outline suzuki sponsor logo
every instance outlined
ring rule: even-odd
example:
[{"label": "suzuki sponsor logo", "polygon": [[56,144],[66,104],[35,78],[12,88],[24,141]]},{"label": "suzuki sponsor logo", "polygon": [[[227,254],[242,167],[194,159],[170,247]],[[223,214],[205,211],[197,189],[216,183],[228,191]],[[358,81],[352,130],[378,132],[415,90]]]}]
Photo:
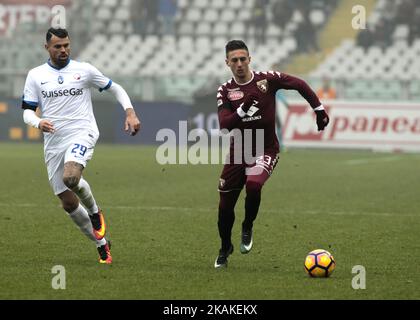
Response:
[{"label": "suzuki sponsor logo", "polygon": [[[249,122],[262,119],[262,115],[254,116],[260,109],[255,105],[258,105],[259,102],[255,100],[254,101],[252,105],[247,112],[246,115],[247,116],[242,119],[242,122]],[[244,103],[243,103],[239,106],[242,107]]]}]

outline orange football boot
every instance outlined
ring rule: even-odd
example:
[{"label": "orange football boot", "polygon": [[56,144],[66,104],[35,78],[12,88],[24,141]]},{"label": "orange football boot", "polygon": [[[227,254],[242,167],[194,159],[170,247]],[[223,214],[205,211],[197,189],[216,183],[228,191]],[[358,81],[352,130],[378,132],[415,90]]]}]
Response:
[{"label": "orange football boot", "polygon": [[100,207],[98,213],[91,216],[90,217],[91,222],[93,227],[93,232],[96,239],[99,240],[103,239],[105,235],[106,231],[106,225],[103,213]]},{"label": "orange football boot", "polygon": [[99,257],[99,263],[104,264],[111,264],[112,262],[112,257],[110,252],[111,242],[109,241],[108,240],[106,244],[102,246],[97,248],[98,249]]}]

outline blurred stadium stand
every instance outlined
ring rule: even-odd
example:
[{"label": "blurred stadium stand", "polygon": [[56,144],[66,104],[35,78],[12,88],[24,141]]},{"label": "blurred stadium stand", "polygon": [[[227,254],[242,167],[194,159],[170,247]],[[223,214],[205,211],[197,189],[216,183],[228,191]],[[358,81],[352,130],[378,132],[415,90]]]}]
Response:
[{"label": "blurred stadium stand", "polygon": [[345,89],[342,96],[348,99],[358,98],[369,99],[388,99],[393,100],[404,99],[420,99],[419,85],[420,77],[420,33],[418,27],[420,23],[420,3],[412,0],[393,1],[383,0],[378,0],[374,9],[368,20],[368,28],[359,32],[357,39],[344,39],[341,43],[315,70],[310,73],[310,77],[319,77],[326,76],[336,80],[345,82]]},{"label": "blurred stadium stand", "polygon": [[[305,61],[313,59],[304,72],[296,72],[316,88],[321,85],[323,77],[329,77],[337,90],[338,97],[347,99],[400,100],[420,100],[420,34],[419,30],[420,2],[412,0],[366,0],[374,5],[368,16],[368,30],[354,31],[351,37],[331,26],[339,17],[339,12],[347,9],[346,5],[357,5],[355,1],[337,0],[176,0],[176,6],[169,11],[160,6],[160,1],[105,0],[31,1],[27,0],[18,4],[44,5],[61,4],[67,6],[67,25],[72,37],[72,54],[75,59],[90,62],[125,87],[132,97],[138,100],[170,100],[191,102],[195,92],[210,84],[224,81],[231,76],[225,64],[224,44],[231,39],[244,39],[250,48],[253,68],[257,70],[277,70],[285,72],[303,64],[296,57],[303,54]],[[43,47],[44,34],[49,24],[33,20],[26,22],[20,22],[9,32],[0,31],[0,92],[1,96],[20,97],[27,71],[46,60],[47,55]],[[331,34],[340,41],[327,50],[321,40],[322,36],[332,38]],[[16,1],[0,0],[0,5],[4,8],[11,4],[18,5]],[[173,28],[164,29],[167,23]],[[346,21],[347,26],[351,26],[351,21]]]}]

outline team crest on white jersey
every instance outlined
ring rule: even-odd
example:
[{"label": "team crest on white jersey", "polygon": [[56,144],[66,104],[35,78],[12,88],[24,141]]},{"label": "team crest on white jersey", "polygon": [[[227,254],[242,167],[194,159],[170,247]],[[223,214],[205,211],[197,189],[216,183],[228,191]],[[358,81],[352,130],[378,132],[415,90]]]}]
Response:
[{"label": "team crest on white jersey", "polygon": [[242,99],[244,97],[244,93],[241,91],[230,91],[232,92],[228,92],[227,97],[230,101],[234,101]]},{"label": "team crest on white jersey", "polygon": [[261,92],[266,93],[268,90],[268,83],[267,79],[263,79],[265,80],[261,80],[256,83],[258,88]]},{"label": "team crest on white jersey", "polygon": [[58,78],[58,82],[59,84],[63,84],[64,80],[64,78],[60,75]]}]

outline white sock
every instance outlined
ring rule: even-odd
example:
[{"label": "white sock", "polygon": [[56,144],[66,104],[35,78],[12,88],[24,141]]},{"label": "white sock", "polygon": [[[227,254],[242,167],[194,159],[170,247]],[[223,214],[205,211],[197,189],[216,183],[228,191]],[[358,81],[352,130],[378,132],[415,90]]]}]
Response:
[{"label": "white sock", "polygon": [[91,189],[87,181],[82,178],[84,177],[82,177],[79,182],[78,186],[73,190],[76,193],[80,200],[87,209],[89,215],[92,215],[98,212],[99,210],[95,200],[92,194]]},{"label": "white sock", "polygon": [[105,245],[107,242],[105,238],[105,237],[100,240],[96,240],[96,246],[99,247]]},{"label": "white sock", "polygon": [[83,206],[79,204],[78,208],[74,211],[68,214],[73,221],[87,237],[95,243],[97,247],[98,247],[103,245],[107,243],[104,237],[102,240],[97,240],[94,235],[93,232],[93,228],[88,214],[86,210]]}]

